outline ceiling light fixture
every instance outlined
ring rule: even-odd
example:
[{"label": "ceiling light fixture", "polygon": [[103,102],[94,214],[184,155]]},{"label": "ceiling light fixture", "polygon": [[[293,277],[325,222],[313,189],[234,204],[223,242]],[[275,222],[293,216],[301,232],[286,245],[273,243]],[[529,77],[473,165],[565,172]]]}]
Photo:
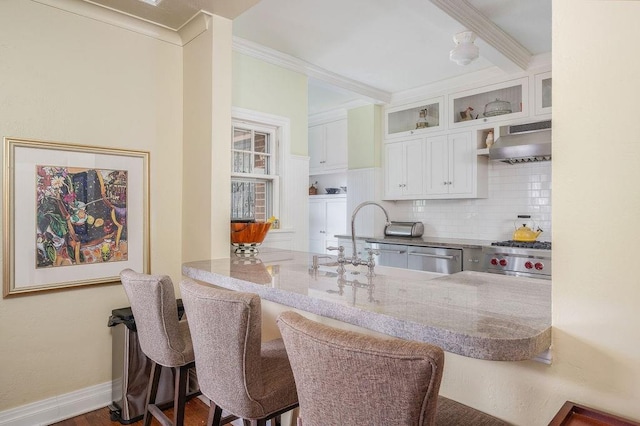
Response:
[{"label": "ceiling light fixture", "polygon": [[163,0],[139,0],[145,3],[149,4],[153,6],[158,6],[158,4]]},{"label": "ceiling light fixture", "polygon": [[474,43],[476,36],[472,31],[464,31],[454,35],[453,39],[456,44],[456,47],[450,51],[450,59],[460,65],[467,65],[479,57],[479,48]]}]

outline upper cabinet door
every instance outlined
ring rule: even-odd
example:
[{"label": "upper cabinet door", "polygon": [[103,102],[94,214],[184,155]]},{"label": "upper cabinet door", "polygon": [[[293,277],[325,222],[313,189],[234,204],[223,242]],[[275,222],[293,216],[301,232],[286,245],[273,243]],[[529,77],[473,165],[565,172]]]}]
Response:
[{"label": "upper cabinet door", "polygon": [[325,151],[324,132],[324,126],[320,125],[308,127],[308,147],[310,159],[310,163],[309,164],[310,170],[321,170],[325,161],[324,149]]},{"label": "upper cabinet door", "polygon": [[348,146],[347,119],[343,119],[316,125],[308,127],[308,138],[310,162],[309,164],[310,174],[317,174],[346,171],[348,164]]},{"label": "upper cabinet door", "polygon": [[444,105],[444,97],[439,97],[420,102],[388,108],[385,112],[385,138],[403,137],[425,133],[443,129]]},{"label": "upper cabinet door", "polygon": [[426,173],[427,179],[426,194],[431,195],[435,195],[448,194],[449,190],[449,152],[447,136],[443,135],[440,136],[427,138],[426,147]]},{"label": "upper cabinet door", "polygon": [[550,71],[545,73],[537,74],[535,76],[535,115],[552,114],[552,76]]},{"label": "upper cabinet door", "polygon": [[475,147],[471,139],[470,133],[466,132],[448,135],[449,149],[449,175],[450,179],[449,190],[449,194],[464,195],[472,195],[474,192],[475,178],[477,157]]},{"label": "upper cabinet door", "polygon": [[348,121],[346,119],[329,122],[325,124],[326,150],[325,156],[326,160],[325,168],[330,169],[347,169],[348,165]]},{"label": "upper cabinet door", "polygon": [[421,197],[424,192],[424,138],[414,138],[385,144],[385,190],[384,199],[390,200],[401,199],[416,199]]},{"label": "upper cabinet door", "polygon": [[529,116],[529,94],[528,77],[517,79],[452,94],[449,97],[449,123],[451,128],[475,125]]}]

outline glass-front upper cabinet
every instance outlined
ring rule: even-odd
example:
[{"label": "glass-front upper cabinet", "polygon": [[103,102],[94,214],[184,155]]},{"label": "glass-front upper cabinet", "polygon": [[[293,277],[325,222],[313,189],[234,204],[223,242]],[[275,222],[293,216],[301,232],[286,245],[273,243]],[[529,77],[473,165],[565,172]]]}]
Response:
[{"label": "glass-front upper cabinet", "polygon": [[535,114],[538,115],[551,113],[552,103],[552,79],[551,72],[540,73],[535,75]]},{"label": "glass-front upper cabinet", "polygon": [[456,127],[479,124],[513,118],[525,117],[529,114],[528,101],[528,77],[518,79],[452,94],[449,98],[450,112],[450,126]]},{"label": "glass-front upper cabinet", "polygon": [[442,118],[444,111],[444,97],[439,97],[420,102],[388,108],[385,112],[385,137],[390,138],[399,137],[427,132],[435,130],[442,130],[443,126]]}]

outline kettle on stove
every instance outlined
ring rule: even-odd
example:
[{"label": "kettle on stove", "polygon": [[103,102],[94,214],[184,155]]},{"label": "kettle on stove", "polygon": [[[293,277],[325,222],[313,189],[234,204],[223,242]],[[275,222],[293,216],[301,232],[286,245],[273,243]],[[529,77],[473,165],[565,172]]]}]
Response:
[{"label": "kettle on stove", "polygon": [[[536,241],[537,237],[543,232],[541,229],[536,227],[534,223],[530,229],[527,225],[527,223],[523,223],[521,227],[518,227],[518,223],[520,223],[520,219],[530,219],[530,215],[518,215],[518,220],[514,223],[515,231],[513,235],[513,240],[521,242],[532,242]],[[538,228],[534,231],[532,228]]]}]

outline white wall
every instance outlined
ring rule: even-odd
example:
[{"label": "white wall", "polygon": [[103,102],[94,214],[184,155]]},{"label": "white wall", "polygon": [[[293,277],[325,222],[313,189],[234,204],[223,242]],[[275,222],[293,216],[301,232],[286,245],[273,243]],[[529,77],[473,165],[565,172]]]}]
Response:
[{"label": "white wall", "polygon": [[[181,261],[182,111],[182,55],[180,47],[119,27],[31,1],[19,0],[1,0],[0,8],[0,135],[91,145],[150,151],[151,268],[153,272],[169,274],[176,281],[181,275]],[[10,298],[0,299],[0,411],[110,381],[111,377],[111,333],[106,324],[112,309],[129,305],[120,284],[89,287]]]}]

